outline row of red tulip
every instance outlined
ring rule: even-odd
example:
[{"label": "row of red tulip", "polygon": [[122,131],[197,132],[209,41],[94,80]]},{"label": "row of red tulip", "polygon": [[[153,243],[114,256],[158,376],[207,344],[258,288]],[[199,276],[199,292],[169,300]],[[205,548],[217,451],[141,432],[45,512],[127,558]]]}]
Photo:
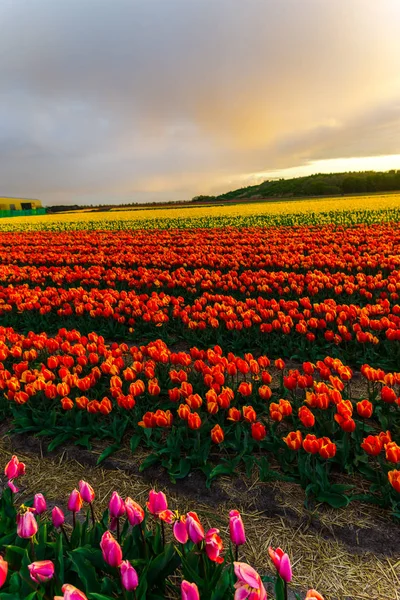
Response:
[{"label": "row of red tulip", "polygon": [[380,273],[372,274],[322,271],[316,268],[303,273],[289,270],[269,271],[263,269],[229,270],[225,272],[203,268],[197,268],[192,270],[181,267],[174,269],[149,268],[107,267],[100,265],[80,266],[44,266],[5,264],[0,266],[0,282],[5,285],[27,284],[31,286],[55,285],[68,287],[75,286],[107,288],[145,290],[162,290],[168,293],[177,289],[182,293],[196,294],[206,291],[213,293],[239,293],[245,296],[260,294],[271,296],[280,296],[300,297],[306,294],[315,297],[321,298],[340,296],[349,296],[369,300],[381,298],[388,298],[394,302],[398,300],[400,287],[400,271],[392,270],[386,277]]},{"label": "row of red tulip", "polygon": [[306,227],[271,227],[195,229],[188,230],[86,231],[18,233],[14,232],[0,232],[0,260],[1,264],[62,265],[101,265],[110,267],[133,266],[152,266],[169,269],[181,266],[190,268],[243,269],[249,268],[305,270],[327,268],[336,271],[395,269],[400,265],[398,224],[374,224],[345,227],[330,225]]}]

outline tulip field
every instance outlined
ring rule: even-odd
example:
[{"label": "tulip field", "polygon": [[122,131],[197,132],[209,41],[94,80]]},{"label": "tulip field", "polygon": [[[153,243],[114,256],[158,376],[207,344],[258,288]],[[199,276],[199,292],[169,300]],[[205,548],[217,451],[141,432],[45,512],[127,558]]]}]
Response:
[{"label": "tulip field", "polygon": [[[257,205],[238,207],[183,210],[180,217],[168,210],[138,215],[118,212],[32,218],[28,225],[23,219],[3,219],[0,225],[0,416],[12,434],[38,437],[50,453],[70,443],[87,451],[101,447],[96,460],[99,466],[121,450],[133,458],[140,455],[140,472],[158,466],[175,486],[195,473],[209,490],[220,477],[291,483],[303,487],[307,510],[322,504],[341,510],[356,502],[377,506],[398,523],[400,517],[400,213],[391,194],[379,208],[361,199],[329,201],[296,202],[290,215],[273,205],[270,211]],[[0,583],[6,581],[2,600],[23,599],[105,600],[123,597],[138,600],[180,597],[184,600],[267,598],[264,583],[279,600],[287,598],[291,572],[289,556],[279,549],[270,553],[277,574],[262,579],[254,569],[238,559],[238,549],[246,540],[240,513],[234,509],[230,517],[230,545],[225,547],[214,526],[206,533],[196,513],[170,511],[165,496],[151,490],[146,511],[129,498],[122,500],[116,492],[101,519],[91,509],[95,491],[83,480],[67,501],[73,521],[65,529],[62,511],[49,517],[37,498],[17,508],[18,481],[25,469],[14,455],[6,469],[6,481],[0,506]],[[88,509],[86,521],[75,517],[85,502]],[[321,594],[311,589],[305,598],[321,600]]]}]

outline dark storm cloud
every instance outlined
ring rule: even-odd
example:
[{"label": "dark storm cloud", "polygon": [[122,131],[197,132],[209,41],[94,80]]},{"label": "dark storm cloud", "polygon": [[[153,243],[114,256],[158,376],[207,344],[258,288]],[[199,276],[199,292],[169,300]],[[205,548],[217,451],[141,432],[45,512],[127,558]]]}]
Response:
[{"label": "dark storm cloud", "polygon": [[397,28],[400,12],[397,0],[361,0],[326,2],[319,0],[55,0],[3,0],[0,6],[0,168],[1,194],[39,196],[48,201],[123,201],[185,197],[213,188],[220,188],[253,172],[299,165],[306,161],[333,157],[400,153],[399,96],[400,45]]}]

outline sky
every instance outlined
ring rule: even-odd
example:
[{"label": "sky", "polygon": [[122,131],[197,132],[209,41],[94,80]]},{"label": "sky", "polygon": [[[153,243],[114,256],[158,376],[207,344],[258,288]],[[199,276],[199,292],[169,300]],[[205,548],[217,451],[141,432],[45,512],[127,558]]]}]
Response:
[{"label": "sky", "polygon": [[335,171],[400,168],[400,0],[133,0],[0,0],[0,195],[39,198],[46,204],[105,204],[189,199],[198,194],[216,194],[271,178]]}]

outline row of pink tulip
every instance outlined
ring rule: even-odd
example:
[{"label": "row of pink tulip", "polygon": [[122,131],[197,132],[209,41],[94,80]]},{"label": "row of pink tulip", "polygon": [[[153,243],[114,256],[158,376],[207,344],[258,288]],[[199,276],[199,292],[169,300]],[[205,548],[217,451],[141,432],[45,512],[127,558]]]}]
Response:
[{"label": "row of pink tulip", "polygon": [[[4,557],[0,555],[0,586],[4,600],[28,598],[53,598],[57,600],[89,600],[93,598],[109,599],[117,597],[92,591],[83,571],[76,567],[78,554],[88,552],[95,565],[99,582],[108,573],[110,582],[107,591],[122,592],[123,597],[144,600],[149,597],[151,579],[148,569],[153,566],[168,578],[179,567],[184,577],[179,590],[182,600],[196,600],[214,598],[241,600],[266,600],[267,594],[262,578],[251,566],[238,560],[239,548],[246,543],[245,527],[239,511],[231,510],[229,517],[229,550],[225,549],[217,528],[205,530],[196,511],[182,515],[170,509],[164,492],[151,490],[145,509],[130,498],[123,499],[115,490],[112,494],[107,509],[100,521],[96,520],[94,508],[96,494],[91,485],[81,479],[78,488],[71,492],[67,502],[67,509],[72,515],[73,527],[71,533],[66,526],[64,510],[55,505],[51,512],[51,519],[47,517],[48,505],[42,493],[35,494],[33,501],[19,506],[18,489],[13,482],[25,474],[25,465],[14,455],[6,466],[4,472],[9,485],[5,486],[0,501],[0,549]],[[281,549],[269,548],[269,555],[276,570],[275,597],[279,600],[287,599],[287,585],[292,579],[292,570],[289,556]],[[308,590],[306,600],[324,600],[320,593],[314,590]],[[86,504],[90,507],[85,522],[76,518]],[[170,537],[174,540],[166,544],[165,524],[172,526]],[[207,577],[219,591],[217,596],[213,596],[208,584]],[[23,595],[27,585],[31,593],[27,596]],[[151,584],[162,589],[162,583]],[[228,550],[229,560],[222,555]],[[170,569],[165,572],[166,563]]]}]

